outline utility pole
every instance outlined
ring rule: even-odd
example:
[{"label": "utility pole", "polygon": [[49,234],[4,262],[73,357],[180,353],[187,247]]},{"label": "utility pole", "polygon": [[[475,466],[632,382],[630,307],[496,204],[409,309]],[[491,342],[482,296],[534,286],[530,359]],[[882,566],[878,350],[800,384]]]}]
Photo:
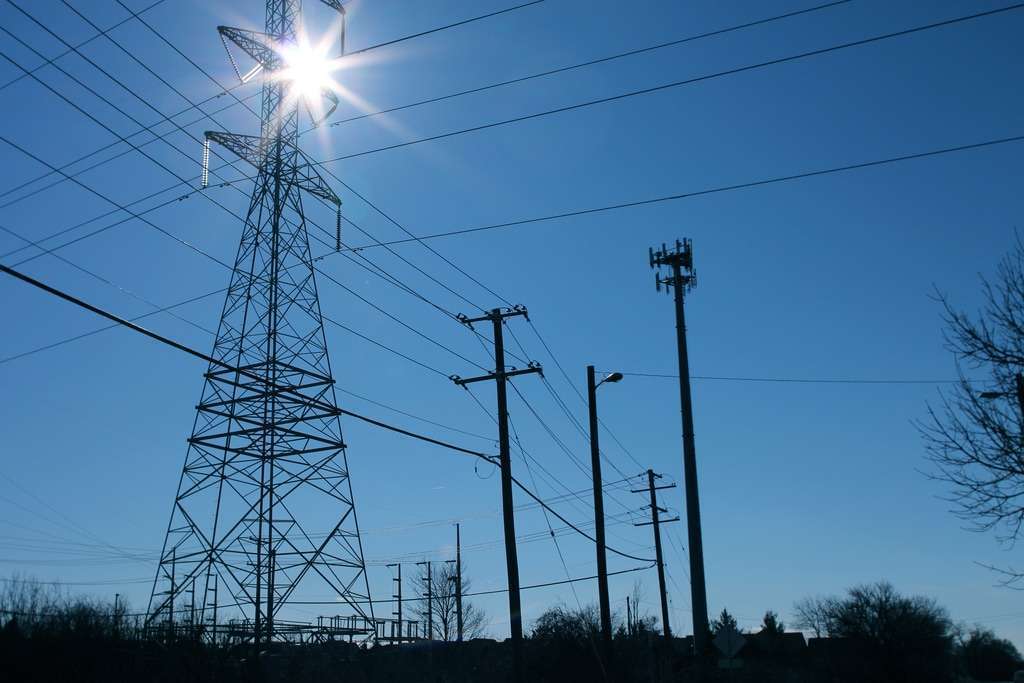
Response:
[{"label": "utility pole", "polygon": [[393,611],[393,615],[397,616],[398,634],[398,644],[400,647],[402,640],[402,628],[403,624],[402,615],[402,563],[396,563],[394,564],[388,564],[387,567],[392,568],[397,567],[397,577],[391,580],[397,584],[397,588],[392,597],[397,600],[397,610]]},{"label": "utility pole", "polygon": [[[649,525],[653,526],[661,603],[663,633],[667,642],[671,635],[663,557],[660,530],[660,524],[679,520],[679,517],[665,520],[661,519],[659,513],[668,511],[657,505],[657,490],[674,488],[675,484],[664,486],[655,486],[655,480],[662,476],[654,473],[650,468],[647,472],[651,512],[652,521],[634,524],[634,526],[644,526]],[[644,489],[631,491],[637,493],[643,493]]]},{"label": "utility pole", "polygon": [[630,600],[630,596],[626,596],[627,616],[627,634],[631,636],[633,635],[632,620],[632,616]]},{"label": "utility pole", "polygon": [[427,619],[427,640],[433,640],[432,617],[433,596],[432,593],[432,565],[431,561],[416,562],[417,566],[426,566],[426,598],[428,610]]},{"label": "utility pole", "polygon": [[462,583],[461,550],[460,524],[456,522],[456,559],[446,561],[449,563],[454,563],[456,568],[456,575],[448,578],[455,583],[456,597],[457,637],[458,642],[463,642],[463,622],[462,599]]},{"label": "utility pole", "polygon": [[594,510],[595,514],[595,539],[598,579],[599,606],[600,610],[604,674],[606,679],[610,680],[614,657],[607,567],[605,533],[605,523],[599,441],[599,426],[597,410],[597,387],[607,382],[619,382],[623,377],[622,373],[612,373],[597,383],[595,377],[595,368],[591,364],[587,368],[588,404],[589,408],[589,438],[591,450]]},{"label": "utility pole", "polygon": [[671,268],[671,275],[662,278],[660,271],[655,274],[656,289],[660,291],[662,285],[674,290],[677,336],[680,397],[683,433],[683,459],[685,484],[691,586],[691,599],[695,654],[699,656],[704,654],[708,646],[709,635],[701,524],[690,381],[686,332],[684,299],[685,293],[695,287],[696,281],[691,240],[686,239],[681,242],[677,240],[673,251],[669,251],[663,243],[660,251],[649,250],[649,262],[652,269],[667,266]]},{"label": "utility pole", "polygon": [[534,373],[542,373],[541,365],[532,362],[524,369],[506,369],[503,339],[503,326],[506,318],[522,316],[528,320],[528,313],[526,307],[518,306],[506,309],[496,308],[482,316],[473,318],[460,315],[459,320],[471,328],[473,323],[487,321],[493,325],[493,341],[495,352],[495,371],[486,375],[465,379],[455,376],[450,377],[456,384],[465,388],[468,384],[490,380],[496,380],[500,457],[502,504],[507,568],[513,667],[513,680],[517,683],[523,682],[522,642],[523,638],[518,561],[515,535],[511,464],[508,424],[507,395],[507,380],[512,377]]}]

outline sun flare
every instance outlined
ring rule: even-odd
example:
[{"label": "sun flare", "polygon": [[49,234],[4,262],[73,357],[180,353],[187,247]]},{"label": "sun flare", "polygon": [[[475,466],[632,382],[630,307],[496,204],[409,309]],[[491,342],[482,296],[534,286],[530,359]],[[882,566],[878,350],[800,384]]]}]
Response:
[{"label": "sun flare", "polygon": [[300,33],[295,43],[279,46],[277,50],[281,57],[283,64],[276,74],[276,78],[289,84],[287,96],[290,102],[296,103],[302,99],[314,117],[318,117],[323,111],[323,97],[327,97],[336,100],[337,95],[343,93],[341,85],[334,79],[333,74],[340,69],[344,60],[330,57],[329,53],[336,40],[329,34],[316,42],[311,41],[306,33]]},{"label": "sun flare", "polygon": [[285,65],[281,73],[281,79],[291,82],[294,95],[304,97],[311,102],[317,100],[325,90],[333,90],[337,87],[331,74],[335,69],[333,62],[326,54],[326,50],[321,51],[318,46],[314,47],[306,41],[301,41],[294,45],[283,47],[281,53]]}]

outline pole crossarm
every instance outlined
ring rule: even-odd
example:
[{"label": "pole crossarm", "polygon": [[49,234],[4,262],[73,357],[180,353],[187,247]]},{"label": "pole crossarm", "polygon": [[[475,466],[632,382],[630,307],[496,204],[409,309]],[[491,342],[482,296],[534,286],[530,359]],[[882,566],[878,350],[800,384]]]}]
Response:
[{"label": "pole crossarm", "polygon": [[[656,523],[659,524],[663,524],[678,521],[680,521],[680,517],[676,516],[676,517],[668,519],[663,519],[659,518],[658,522],[649,521],[651,522],[634,523],[633,526],[638,527],[646,526],[650,526]],[[664,511],[663,509],[659,508],[660,510]]]},{"label": "pole crossarm", "polygon": [[473,323],[487,321],[493,321],[496,319],[505,319],[517,316],[522,316],[529,322],[528,311],[526,307],[521,305],[516,305],[511,307],[502,309],[495,309],[480,316],[471,318],[463,314],[456,315],[457,319],[471,328]]},{"label": "pole crossarm", "polygon": [[543,375],[543,369],[539,363],[531,362],[527,368],[523,369],[518,369],[514,368],[501,372],[490,373],[486,375],[468,378],[462,378],[454,374],[449,378],[456,384],[461,386],[482,381],[492,380],[496,379],[500,376],[506,378],[535,373]]}]

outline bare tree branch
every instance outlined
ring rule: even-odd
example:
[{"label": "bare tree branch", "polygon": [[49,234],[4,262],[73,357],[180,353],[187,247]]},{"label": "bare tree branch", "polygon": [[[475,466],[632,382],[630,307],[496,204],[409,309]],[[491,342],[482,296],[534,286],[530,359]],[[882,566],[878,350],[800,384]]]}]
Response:
[{"label": "bare tree branch", "polygon": [[[967,522],[972,530],[995,533],[999,541],[1012,545],[1019,536],[1024,525],[1024,419],[1017,401],[1016,378],[1024,369],[1024,245],[1018,236],[1013,251],[999,263],[995,282],[981,277],[983,304],[977,314],[971,315],[957,309],[947,295],[936,291],[935,299],[942,305],[946,346],[955,355],[961,382],[949,394],[941,394],[937,405],[929,405],[926,417],[916,423],[934,468],[927,476],[950,485],[949,501],[955,514]],[[973,375],[987,374],[999,398],[982,398],[980,386],[965,379],[964,367]]]}]

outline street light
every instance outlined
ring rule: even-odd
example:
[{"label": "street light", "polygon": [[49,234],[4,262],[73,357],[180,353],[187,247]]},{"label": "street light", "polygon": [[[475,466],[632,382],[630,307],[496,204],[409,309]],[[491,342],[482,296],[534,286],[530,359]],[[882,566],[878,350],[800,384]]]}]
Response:
[{"label": "street light", "polygon": [[597,386],[606,383],[616,383],[622,380],[624,377],[623,373],[619,372],[612,372],[607,375],[604,379],[599,382]]},{"label": "street light", "polygon": [[598,578],[599,599],[605,675],[606,680],[612,680],[611,670],[613,658],[610,603],[608,590],[603,501],[596,396],[597,387],[605,383],[617,383],[623,379],[622,372],[613,372],[606,375],[600,382],[596,382],[594,366],[588,366],[587,371],[593,487],[595,518],[595,532]]}]

